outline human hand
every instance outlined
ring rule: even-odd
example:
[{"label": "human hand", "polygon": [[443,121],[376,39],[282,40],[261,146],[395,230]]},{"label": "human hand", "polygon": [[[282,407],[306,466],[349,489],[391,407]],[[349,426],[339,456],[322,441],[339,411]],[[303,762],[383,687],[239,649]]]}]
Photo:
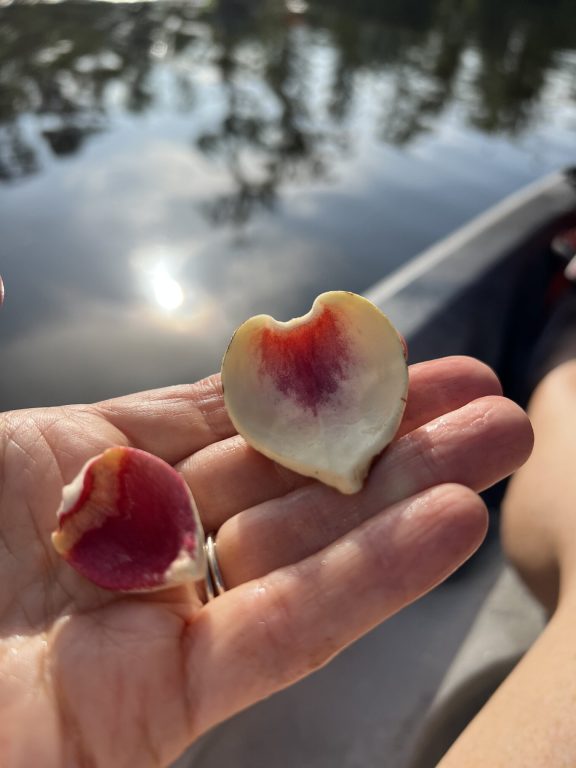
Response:
[{"label": "human hand", "polygon": [[[475,493],[515,470],[528,456],[533,438],[528,420],[519,408],[501,397],[496,376],[482,364],[466,358],[449,358],[412,366],[408,404],[399,436],[375,463],[363,492],[350,497],[283,469],[250,448],[236,434],[227,417],[217,375],[193,386],[178,386],[90,405],[12,412],[0,416],[0,751],[6,768],[35,765],[51,768],[86,765],[110,768],[165,766],[208,727],[312,672],[348,644],[440,582],[478,547],[486,530],[486,510]],[[112,445],[131,445],[158,455],[181,470],[195,495],[206,531],[217,531],[218,557],[228,592],[204,606],[195,585],[137,596],[106,592],[84,580],[54,553],[50,543],[63,484],[70,482],[86,460]]]}]

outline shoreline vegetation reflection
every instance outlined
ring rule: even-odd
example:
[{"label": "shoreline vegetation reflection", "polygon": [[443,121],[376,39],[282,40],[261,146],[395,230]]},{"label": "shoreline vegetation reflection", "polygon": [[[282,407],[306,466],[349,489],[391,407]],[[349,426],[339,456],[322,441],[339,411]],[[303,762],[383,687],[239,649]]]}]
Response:
[{"label": "shoreline vegetation reflection", "polygon": [[0,9],[0,184],[15,183],[41,172],[48,158],[58,161],[82,152],[93,137],[113,128],[118,119],[145,115],[166,107],[191,115],[205,109],[207,88],[216,107],[217,119],[198,121],[189,141],[209,161],[225,167],[232,183],[228,192],[204,201],[203,210],[212,223],[242,226],[258,211],[274,209],[284,184],[329,179],[335,159],[356,150],[356,112],[370,108],[373,113],[372,130],[383,143],[404,148],[429,131],[455,107],[471,127],[481,132],[519,138],[547,115],[542,113],[542,98],[553,77],[567,83],[563,93],[576,101],[576,51],[572,32],[576,26],[576,4],[571,0],[511,0],[504,4],[495,0],[358,0],[352,10],[344,0],[319,0],[298,7],[264,0],[256,5],[246,0],[222,0],[212,3],[11,5]]}]

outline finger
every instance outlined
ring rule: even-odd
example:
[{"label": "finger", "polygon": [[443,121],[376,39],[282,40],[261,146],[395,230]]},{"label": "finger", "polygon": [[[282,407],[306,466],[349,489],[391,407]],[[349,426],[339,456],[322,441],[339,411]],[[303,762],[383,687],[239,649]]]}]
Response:
[{"label": "finger", "polygon": [[154,454],[171,464],[175,464],[191,454],[214,442],[230,437],[236,433],[225,409],[220,374],[215,374],[192,385],[183,385],[143,392],[98,403],[91,407],[122,432],[133,446]]},{"label": "finger", "polygon": [[403,419],[397,437],[400,437],[434,419],[479,398],[491,395],[502,395],[501,385],[494,371],[488,366],[473,358],[462,356],[451,356],[410,366],[409,394]]},{"label": "finger", "polygon": [[188,666],[195,671],[190,678],[190,701],[201,692],[196,713],[196,727],[200,733],[223,719],[303,677],[323,665],[350,643],[439,583],[472,554],[484,537],[487,524],[486,510],[480,499],[468,489],[451,485],[433,489],[420,496],[400,502],[314,556],[226,593],[208,605],[191,627],[190,659],[202,659],[202,665]]},{"label": "finger", "polygon": [[[217,530],[227,519],[240,511],[269,499],[281,496],[312,481],[281,466],[249,447],[242,438],[237,436],[215,443],[185,460],[178,468],[184,475],[198,503],[206,530]],[[410,384],[406,411],[399,433],[400,437],[433,419],[480,397],[501,394],[500,383],[493,371],[485,365],[471,358],[461,357],[450,357],[410,366]]]},{"label": "finger", "polygon": [[386,507],[442,483],[458,483],[479,492],[511,473],[527,459],[532,445],[532,431],[527,417],[519,407],[504,398],[488,397],[471,403],[412,432],[390,447],[375,465],[363,492],[352,496],[345,496],[317,483],[295,491],[282,498],[268,501],[236,515],[222,525],[217,537],[218,555],[225,583],[229,587],[264,575],[278,568],[298,561],[322,549]]}]

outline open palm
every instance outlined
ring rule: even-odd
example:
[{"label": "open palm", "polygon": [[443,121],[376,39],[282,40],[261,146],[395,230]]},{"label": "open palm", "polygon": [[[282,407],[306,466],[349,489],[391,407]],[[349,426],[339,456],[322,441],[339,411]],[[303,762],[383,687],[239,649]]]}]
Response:
[{"label": "open palm", "polygon": [[[5,766],[140,768],[168,765],[196,736],[235,712],[310,673],[359,636],[439,583],[475,550],[487,526],[484,506],[475,493],[513,471],[530,453],[532,436],[526,417],[515,405],[500,397],[497,379],[484,365],[465,358],[450,358],[412,366],[408,406],[399,436],[376,462],[363,492],[349,497],[281,468],[248,447],[235,433],[224,408],[218,376],[193,385],[154,391],[91,405],[13,412],[0,415],[0,752]],[[85,581],[53,552],[50,541],[63,484],[70,482],[85,461],[111,445],[131,445],[156,454],[181,470],[195,495],[206,531],[216,531],[219,558],[228,592],[204,606],[194,585],[135,597],[106,592]]]}]

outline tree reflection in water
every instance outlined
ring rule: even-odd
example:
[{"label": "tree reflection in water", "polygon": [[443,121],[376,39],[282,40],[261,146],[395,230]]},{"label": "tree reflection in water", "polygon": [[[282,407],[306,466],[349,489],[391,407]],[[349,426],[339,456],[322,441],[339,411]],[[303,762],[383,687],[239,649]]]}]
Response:
[{"label": "tree reflection in water", "polygon": [[305,18],[289,14],[278,2],[221,1],[217,3],[124,5],[90,4],[11,6],[0,10],[0,181],[10,182],[40,171],[47,157],[65,157],[80,151],[91,134],[112,128],[117,113],[146,114],[167,98],[158,72],[161,65],[180,108],[193,118],[198,107],[197,75],[208,66],[216,73],[224,112],[207,128],[191,133],[197,149],[213,162],[226,165],[231,179],[230,191],[205,203],[206,214],[216,223],[246,224],[256,210],[273,208],[285,182],[328,178],[335,157],[358,146],[353,127],[359,94],[368,92],[377,115],[375,129],[384,142],[402,146],[434,127],[445,111],[455,104],[466,111],[468,122],[481,131],[519,136],[534,124],[550,76],[559,71],[575,79],[573,30],[576,26],[576,4],[571,0],[415,0],[358,0],[353,6],[346,0],[312,0]]}]

